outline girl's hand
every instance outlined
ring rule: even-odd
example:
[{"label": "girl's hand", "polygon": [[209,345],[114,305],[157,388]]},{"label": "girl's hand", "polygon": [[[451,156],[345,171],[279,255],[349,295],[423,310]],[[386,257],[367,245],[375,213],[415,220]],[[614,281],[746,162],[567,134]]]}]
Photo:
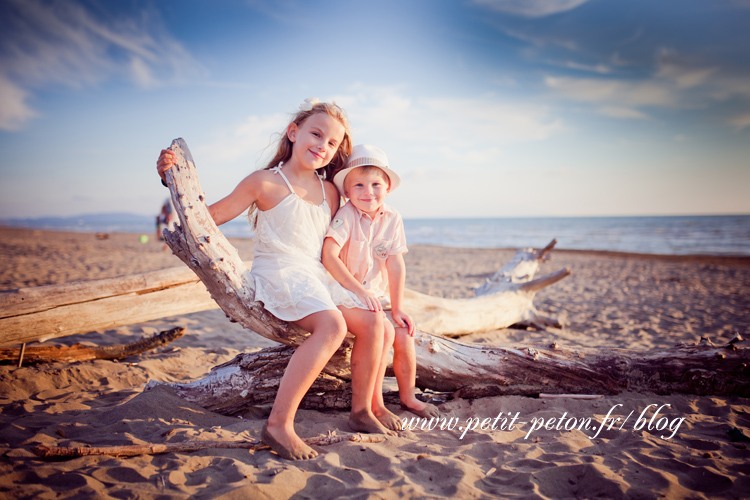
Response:
[{"label": "girl's hand", "polygon": [[378,299],[371,293],[367,291],[357,295],[358,297],[368,308],[371,311],[377,312],[378,311],[382,311],[382,305]]},{"label": "girl's hand", "polygon": [[171,150],[167,149],[163,149],[161,152],[157,161],[157,171],[162,180],[166,182],[165,172],[173,166],[177,161],[177,157]]},{"label": "girl's hand", "polygon": [[409,315],[402,311],[398,310],[392,310],[392,316],[394,320],[399,326],[404,327],[408,327],[408,332],[411,337],[413,337],[415,332],[415,324],[413,320]]}]

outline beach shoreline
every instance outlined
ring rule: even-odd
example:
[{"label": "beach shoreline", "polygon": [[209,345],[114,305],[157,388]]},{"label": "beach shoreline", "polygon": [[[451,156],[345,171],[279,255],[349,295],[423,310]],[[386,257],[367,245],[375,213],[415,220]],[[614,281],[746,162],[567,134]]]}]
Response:
[{"label": "beach shoreline", "polygon": [[[7,498],[134,497],[207,498],[251,496],[335,498],[341,496],[418,498],[516,496],[528,498],[604,497],[609,498],[740,498],[750,493],[750,443],[732,440],[727,432],[737,428],[750,438],[750,400],[740,397],[624,393],[595,400],[548,400],[516,396],[491,397],[474,400],[453,399],[440,406],[442,411],[466,425],[471,420],[515,415],[525,425],[472,431],[411,429],[377,444],[340,443],[319,449],[321,456],[309,462],[286,462],[269,451],[215,450],[122,458],[92,456],[63,461],[40,460],[29,451],[33,445],[82,446],[121,445],[215,439],[258,439],[265,408],[241,418],[222,416],[185,402],[166,389],[143,392],[146,381],[185,382],[204,376],[210,368],[241,353],[277,345],[228,321],[218,309],[57,339],[53,341],[66,346],[78,342],[102,345],[127,342],[177,326],[186,326],[187,335],[169,345],[120,362],[102,361],[23,366],[0,365],[0,493]],[[750,257],[648,255],[597,251],[555,250],[537,276],[568,267],[574,274],[539,293],[534,303],[541,312],[562,317],[565,327],[546,331],[507,329],[464,336],[462,342],[506,344],[556,341],[562,345],[647,350],[708,338],[723,345],[735,334],[750,335]],[[133,233],[110,233],[104,240],[95,234],[0,228],[0,290],[105,278],[184,265],[152,235],[145,244]],[[407,256],[407,287],[429,294],[456,298],[473,296],[473,289],[513,257],[514,249],[468,249],[412,245]],[[295,424],[305,439],[332,431],[347,433],[347,411],[323,412],[300,410]],[[611,415],[634,415],[622,427],[596,432],[583,428],[533,429],[534,425],[551,419],[601,420]],[[252,240],[231,238],[245,261],[252,258]],[[650,418],[659,410],[652,429],[637,426],[639,416]],[[677,429],[656,428],[661,418]],[[393,407],[399,416],[411,416]]]}]

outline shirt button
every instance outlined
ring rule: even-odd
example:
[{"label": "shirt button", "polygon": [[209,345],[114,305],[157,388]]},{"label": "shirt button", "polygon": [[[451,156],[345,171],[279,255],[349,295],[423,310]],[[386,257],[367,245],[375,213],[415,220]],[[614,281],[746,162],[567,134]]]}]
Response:
[{"label": "shirt button", "polygon": [[368,283],[365,281],[367,280],[363,281],[363,285],[364,284]]}]

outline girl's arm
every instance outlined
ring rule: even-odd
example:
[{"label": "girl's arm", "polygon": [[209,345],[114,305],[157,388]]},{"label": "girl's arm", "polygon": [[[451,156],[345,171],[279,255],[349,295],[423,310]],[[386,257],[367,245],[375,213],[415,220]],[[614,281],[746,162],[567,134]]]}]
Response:
[{"label": "girl's arm", "polygon": [[367,290],[358,282],[347,268],[339,256],[342,247],[331,237],[327,237],[324,241],[321,257],[321,261],[330,274],[345,288],[352,292],[372,311],[382,311],[382,306],[380,302],[372,293]]},{"label": "girl's arm", "polygon": [[257,201],[257,197],[260,186],[257,177],[251,174],[240,182],[236,188],[228,195],[224,198],[212,204],[208,208],[210,213],[215,223],[220,225],[233,219],[248,209],[251,205]]},{"label": "girl's arm", "polygon": [[337,189],[334,184],[328,181],[324,181],[324,188],[326,191],[326,199],[331,211],[331,218],[333,219],[340,206],[341,197]]},{"label": "girl's arm", "polygon": [[[260,179],[252,174],[242,180],[236,188],[229,195],[208,207],[210,215],[218,226],[233,219],[239,215],[256,201],[261,187]],[[176,156],[171,150],[163,149],[157,161],[157,170],[162,180],[165,180],[165,172],[173,166],[177,160]]]},{"label": "girl's arm", "polygon": [[389,255],[386,261],[386,267],[388,274],[390,297],[391,301],[392,315],[397,324],[403,327],[408,327],[409,335],[413,336],[415,331],[415,326],[411,317],[402,310],[403,299],[405,284],[405,264],[402,254]]}]

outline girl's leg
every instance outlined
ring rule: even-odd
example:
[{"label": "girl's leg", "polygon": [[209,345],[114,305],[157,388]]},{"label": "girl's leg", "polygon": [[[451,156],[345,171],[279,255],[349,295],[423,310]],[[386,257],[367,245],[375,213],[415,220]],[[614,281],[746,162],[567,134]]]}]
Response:
[{"label": "girl's leg", "polygon": [[430,418],[435,417],[439,417],[439,410],[433,405],[416,399],[415,390],[416,368],[416,356],[414,344],[414,338],[409,335],[407,328],[396,327],[395,331],[393,368],[399,389],[399,394],[402,406],[411,412],[421,417]]},{"label": "girl's leg", "polygon": [[386,408],[383,399],[383,382],[389,359],[389,353],[394,341],[394,327],[388,319],[384,320],[384,344],[381,356],[381,360],[378,372],[371,404],[373,414],[387,429],[399,431],[403,428],[401,419]]},{"label": "girl's leg", "polygon": [[372,413],[371,404],[383,349],[384,325],[384,319],[382,314],[362,309],[339,307],[344,316],[348,330],[355,336],[351,357],[352,387],[352,408],[348,425],[355,431],[373,433],[387,433],[388,431]]},{"label": "girl's leg", "polygon": [[294,352],[283,374],[272,409],[262,435],[263,441],[281,456],[291,460],[310,459],[318,454],[300,439],[294,431],[294,418],[300,402],[326,364],[343,341],[347,331],[344,319],[338,311],[326,310],[308,316],[294,323],[312,333]]}]

